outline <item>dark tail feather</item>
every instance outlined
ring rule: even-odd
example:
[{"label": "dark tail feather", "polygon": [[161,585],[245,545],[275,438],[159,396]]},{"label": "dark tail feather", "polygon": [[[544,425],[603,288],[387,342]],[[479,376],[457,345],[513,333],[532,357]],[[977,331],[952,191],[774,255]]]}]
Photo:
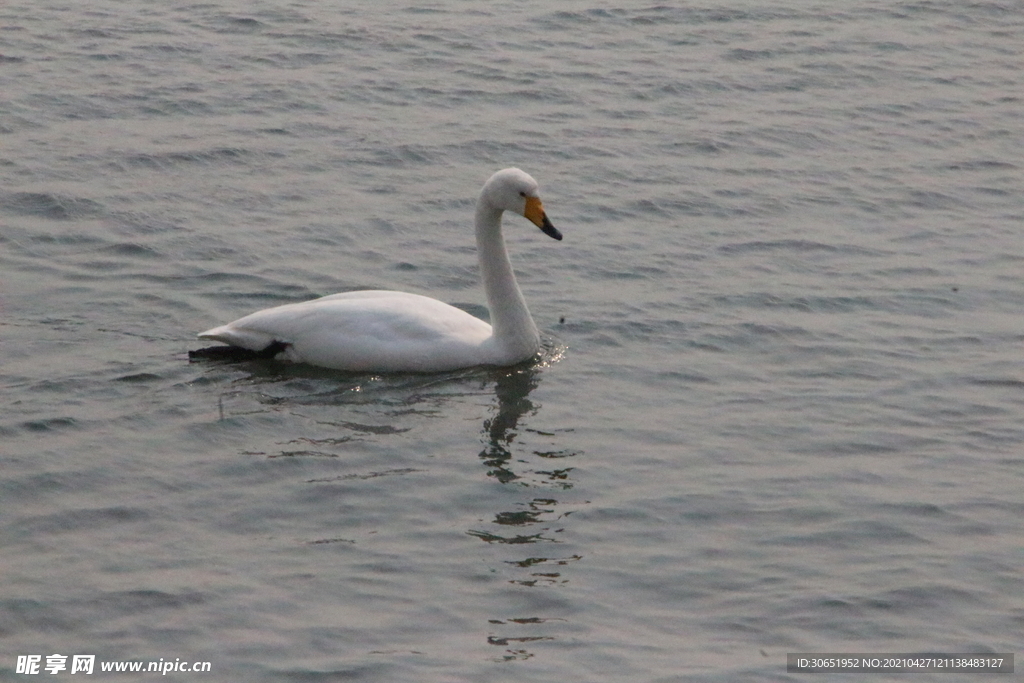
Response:
[{"label": "dark tail feather", "polygon": [[227,361],[245,361],[274,359],[278,354],[287,349],[288,344],[280,341],[275,341],[261,350],[252,350],[234,346],[219,345],[188,351],[189,361],[204,359]]}]

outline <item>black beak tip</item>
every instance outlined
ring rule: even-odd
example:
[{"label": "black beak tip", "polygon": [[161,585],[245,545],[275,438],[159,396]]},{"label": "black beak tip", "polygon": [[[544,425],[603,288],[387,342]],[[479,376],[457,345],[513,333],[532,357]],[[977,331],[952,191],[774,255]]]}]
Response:
[{"label": "black beak tip", "polygon": [[543,220],[543,224],[541,227],[542,232],[551,237],[557,240],[562,240],[562,233],[553,226],[549,219],[545,216]]}]

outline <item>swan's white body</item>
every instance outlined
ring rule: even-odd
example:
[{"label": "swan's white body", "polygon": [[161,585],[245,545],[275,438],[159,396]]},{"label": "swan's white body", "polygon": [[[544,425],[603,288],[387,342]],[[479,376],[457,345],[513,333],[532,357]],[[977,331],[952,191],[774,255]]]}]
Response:
[{"label": "swan's white body", "polygon": [[537,182],[520,169],[506,169],[494,174],[483,187],[476,208],[476,238],[481,273],[493,324],[489,324],[461,310],[432,298],[403,292],[375,290],[340,293],[305,302],[266,309],[202,333],[198,337],[253,351],[280,348],[276,358],[341,370],[383,372],[399,371],[434,372],[483,365],[508,366],[531,358],[540,349],[540,337],[515,278],[501,233],[501,213],[510,210],[525,216],[549,235],[560,240],[562,235],[550,224],[537,197]]}]

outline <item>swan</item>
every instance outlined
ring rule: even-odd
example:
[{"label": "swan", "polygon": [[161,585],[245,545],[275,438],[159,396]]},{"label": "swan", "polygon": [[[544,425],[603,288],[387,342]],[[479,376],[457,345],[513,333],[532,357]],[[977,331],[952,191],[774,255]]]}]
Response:
[{"label": "swan", "polygon": [[265,309],[198,334],[199,339],[218,341],[228,345],[190,352],[190,358],[209,356],[233,357],[233,353],[309,364],[338,370],[368,372],[438,372],[477,366],[510,366],[531,358],[540,348],[540,334],[529,312],[510,263],[501,230],[501,218],[504,211],[518,212],[556,241],[563,238],[547,217],[538,195],[538,184],[530,175],[515,167],[495,172],[482,187],[475,209],[475,232],[479,263],[492,325],[437,299],[405,292],[378,290],[343,292],[308,301]]}]

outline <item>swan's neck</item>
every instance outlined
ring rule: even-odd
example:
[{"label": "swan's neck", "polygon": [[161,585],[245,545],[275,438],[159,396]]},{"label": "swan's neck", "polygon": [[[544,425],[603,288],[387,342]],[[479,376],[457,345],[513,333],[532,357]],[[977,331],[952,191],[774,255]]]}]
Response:
[{"label": "swan's neck", "polygon": [[540,342],[538,330],[529,312],[514,275],[504,242],[501,229],[501,211],[480,200],[476,212],[476,238],[481,274],[489,306],[494,339],[509,357],[527,358],[539,350]]}]

